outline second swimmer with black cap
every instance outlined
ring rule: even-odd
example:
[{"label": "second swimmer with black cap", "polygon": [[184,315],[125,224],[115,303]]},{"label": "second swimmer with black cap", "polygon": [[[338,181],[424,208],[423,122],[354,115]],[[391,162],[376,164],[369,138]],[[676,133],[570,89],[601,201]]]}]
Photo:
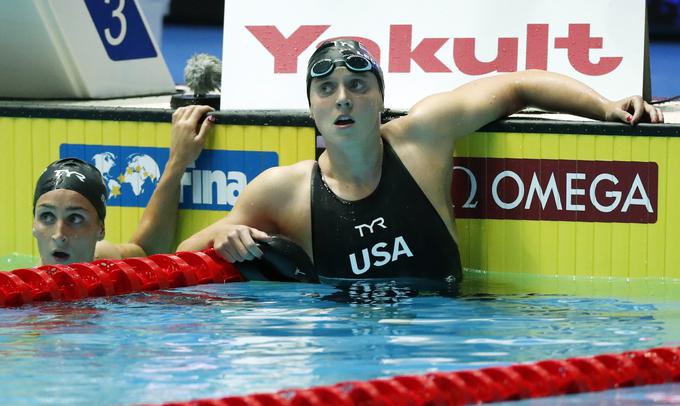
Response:
[{"label": "second swimmer with black cap", "polygon": [[107,190],[100,172],[92,165],[76,158],[67,158],[51,163],[37,180],[33,201],[34,209],[33,234],[37,241],[41,265],[68,264],[78,262],[89,262],[95,259],[116,259],[171,252],[176,222],[181,178],[189,164],[195,160],[202,150],[213,122],[212,118],[199,122],[213,108],[202,106],[193,106],[177,109],[173,115],[170,152],[168,162],[136,230],[128,243],[116,244],[104,240]]},{"label": "second swimmer with black cap", "polygon": [[661,112],[636,96],[611,102],[582,83],[562,75],[536,70],[502,74],[473,81],[455,89],[432,95],[416,103],[403,117],[381,124],[385,88],[380,66],[362,45],[348,38],[322,43],[310,58],[307,71],[307,93],[312,117],[327,147],[317,161],[306,161],[265,171],[245,188],[229,215],[180,244],[180,249],[201,249],[212,246],[229,261],[240,262],[263,256],[256,240],[264,240],[273,234],[285,235],[301,247],[313,261],[320,280],[338,284],[359,280],[430,281],[444,283],[458,281],[461,275],[451,195],[453,156],[456,141],[491,122],[531,106],[604,120],[635,124],[641,121],[664,122]]}]

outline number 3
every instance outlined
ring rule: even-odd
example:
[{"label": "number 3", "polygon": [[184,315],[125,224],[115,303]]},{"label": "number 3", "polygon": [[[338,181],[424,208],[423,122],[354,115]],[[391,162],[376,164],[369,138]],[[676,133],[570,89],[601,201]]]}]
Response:
[{"label": "number 3", "polygon": [[[112,36],[109,28],[105,28],[105,36],[108,43],[113,46],[116,46],[120,44],[124,41],[127,29],[127,22],[125,16],[122,12],[125,6],[125,0],[119,0],[119,4],[117,8],[112,12],[112,17],[113,17],[119,20],[121,28],[120,29],[120,33],[115,37]],[[110,0],[104,0],[106,4],[110,4]]]}]

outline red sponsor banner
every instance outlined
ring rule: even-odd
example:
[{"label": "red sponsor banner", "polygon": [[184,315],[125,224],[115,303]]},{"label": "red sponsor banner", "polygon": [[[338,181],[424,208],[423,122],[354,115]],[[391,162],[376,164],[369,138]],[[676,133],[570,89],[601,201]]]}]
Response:
[{"label": "red sponsor banner", "polygon": [[479,158],[456,158],[453,177],[452,194],[456,217],[468,218],[601,222],[638,223],[655,223],[657,219],[658,203],[658,165],[653,162],[596,161],[532,159]]}]

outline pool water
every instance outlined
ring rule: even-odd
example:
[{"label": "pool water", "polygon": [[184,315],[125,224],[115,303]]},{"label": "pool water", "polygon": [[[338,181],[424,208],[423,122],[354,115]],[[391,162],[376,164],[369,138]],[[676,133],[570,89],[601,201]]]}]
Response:
[{"label": "pool water", "polygon": [[67,303],[44,303],[0,311],[0,404],[120,405],[220,397],[406,374],[469,369],[551,358],[562,358],[677,344],[680,330],[680,299],[611,298],[570,294],[482,293],[474,282],[466,283],[460,297],[414,296],[407,292],[356,286],[350,291],[339,291],[329,286],[285,283],[250,282],[204,286]]},{"label": "pool water", "polygon": [[9,255],[0,256],[0,271],[10,271],[15,269],[24,268],[30,268],[36,266],[39,262],[40,258],[18,253],[14,253]]}]

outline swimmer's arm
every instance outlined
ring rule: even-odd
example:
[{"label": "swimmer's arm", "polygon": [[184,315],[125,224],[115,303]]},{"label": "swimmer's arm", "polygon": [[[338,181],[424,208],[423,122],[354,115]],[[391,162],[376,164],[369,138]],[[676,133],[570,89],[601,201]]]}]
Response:
[{"label": "swimmer's arm", "polygon": [[567,113],[600,120],[627,122],[634,125],[644,119],[654,123],[664,121],[661,111],[646,103],[638,96],[630,97],[614,102],[610,101],[583,83],[564,75],[538,70],[528,70],[519,72],[498,75],[473,81],[454,90],[429,96],[418,103],[410,110],[406,118],[414,134],[423,138],[430,137],[435,144],[439,140],[451,144],[453,140],[473,132],[487,124],[531,106],[546,110]]},{"label": "swimmer's arm", "polygon": [[191,106],[175,110],[172,119],[171,142],[169,158],[163,173],[135,231],[128,244],[118,244],[121,257],[143,256],[171,252],[175,234],[182,177],[188,165],[195,161],[201,153],[213,124],[212,120],[206,119],[200,124],[201,117],[214,109],[206,106]]},{"label": "swimmer's arm", "polygon": [[95,260],[104,259],[121,259],[129,257],[138,257],[145,256],[144,252],[138,245],[126,243],[122,244],[115,244],[109,241],[103,240],[96,243],[94,258]]},{"label": "swimmer's arm", "polygon": [[139,223],[128,244],[120,244],[119,248],[123,257],[140,256],[171,252],[171,246],[174,239],[178,209],[181,177],[185,170],[182,165],[172,164],[169,160],[167,165],[146,208],[145,208]]},{"label": "swimmer's arm", "polygon": [[276,219],[277,204],[280,210],[285,203],[290,189],[280,173],[286,169],[278,167],[266,170],[247,185],[242,191],[234,207],[228,215],[190,237],[178,246],[178,251],[188,251],[214,248],[231,263],[262,256],[262,252],[256,244],[255,240],[268,238],[270,234],[278,233],[279,229]]}]

